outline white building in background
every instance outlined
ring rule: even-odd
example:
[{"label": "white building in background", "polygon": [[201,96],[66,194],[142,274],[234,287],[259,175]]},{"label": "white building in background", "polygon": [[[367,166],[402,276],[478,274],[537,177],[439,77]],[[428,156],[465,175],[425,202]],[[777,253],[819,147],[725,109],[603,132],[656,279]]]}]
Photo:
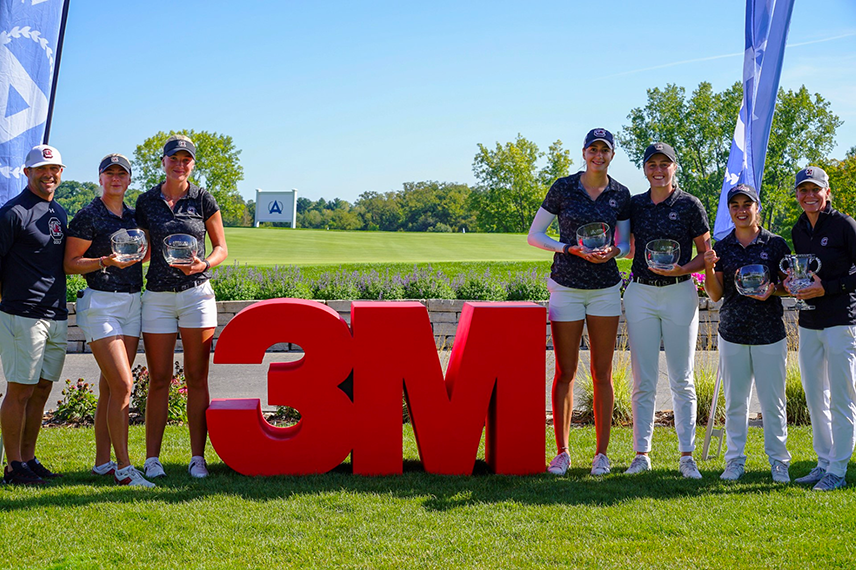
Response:
[{"label": "white building in background", "polygon": [[267,191],[256,188],[255,211],[254,227],[259,227],[259,222],[276,222],[289,223],[292,228],[296,228],[296,221],[297,189],[292,189],[289,191]]}]

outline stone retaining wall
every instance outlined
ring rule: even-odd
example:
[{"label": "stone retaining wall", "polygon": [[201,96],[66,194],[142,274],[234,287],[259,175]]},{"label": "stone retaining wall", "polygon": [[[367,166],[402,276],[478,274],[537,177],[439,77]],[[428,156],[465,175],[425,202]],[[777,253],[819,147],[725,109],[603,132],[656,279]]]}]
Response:
[{"label": "stone retaining wall", "polygon": [[[450,349],[453,344],[464,301],[456,300],[432,299],[418,301],[427,307],[432,325],[437,347],[441,349]],[[715,303],[704,297],[699,300],[700,318],[698,337],[698,350],[716,349],[716,333],[719,316],[719,303]],[[76,324],[75,303],[69,303],[68,353],[90,352],[82,333]],[[218,301],[218,325],[215,332],[215,343],[221,332],[234,315],[255,301]],[[351,301],[340,300],[318,301],[337,311],[350,325],[350,313]],[[785,305],[785,321],[790,331],[796,331],[797,312],[793,310],[795,300],[791,298],[782,298]],[[626,330],[622,314],[617,344],[618,348],[627,347]],[[295,345],[282,343],[271,346],[268,352],[279,352],[299,350]],[[547,348],[552,349],[552,340],[545,310],[545,323]],[[587,348],[587,340],[584,334],[581,347]],[[541,301],[536,303],[547,308],[547,301]],[[177,344],[177,350],[181,351],[181,340]],[[139,350],[142,352],[142,342]]]}]

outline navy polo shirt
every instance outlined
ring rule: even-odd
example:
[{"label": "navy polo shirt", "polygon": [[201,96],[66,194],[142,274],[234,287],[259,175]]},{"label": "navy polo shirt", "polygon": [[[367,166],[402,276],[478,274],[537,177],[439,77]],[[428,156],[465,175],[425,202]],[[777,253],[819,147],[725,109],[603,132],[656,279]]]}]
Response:
[{"label": "navy polo shirt", "polygon": [[719,333],[726,341],[737,344],[754,345],[772,344],[786,338],[786,332],[783,320],[783,305],[779,296],[771,295],[765,302],[742,295],[737,291],[734,280],[736,271],[742,266],[757,264],[766,265],[773,283],[779,283],[779,264],[782,258],[790,252],[788,245],[781,237],[761,228],[761,232],[752,243],[745,247],[737,240],[734,230],[713,246],[719,258],[714,271],[723,273],[723,302],[720,309]]},{"label": "navy polo shirt", "polygon": [[699,199],[677,188],[663,201],[655,205],[651,199],[651,190],[631,197],[630,211],[631,231],[635,241],[635,251],[632,266],[633,276],[649,279],[661,279],[662,276],[651,272],[647,264],[645,254],[646,244],[653,240],[662,239],[670,239],[679,243],[681,252],[678,264],[683,266],[693,258],[693,243],[694,239],[710,231],[706,212]]},{"label": "navy polo shirt", "polygon": [[[559,179],[550,188],[541,206],[545,210],[557,216],[561,243],[577,244],[576,233],[581,226],[591,223],[603,222],[609,225],[614,235],[618,220],[627,220],[630,216],[630,194],[627,188],[609,177],[607,186],[594,201],[586,191],[581,182],[581,172]],[[621,280],[614,258],[602,264],[590,263],[577,255],[560,253],[555,253],[550,277],[561,285],[571,288],[592,290],[611,287]]]}]

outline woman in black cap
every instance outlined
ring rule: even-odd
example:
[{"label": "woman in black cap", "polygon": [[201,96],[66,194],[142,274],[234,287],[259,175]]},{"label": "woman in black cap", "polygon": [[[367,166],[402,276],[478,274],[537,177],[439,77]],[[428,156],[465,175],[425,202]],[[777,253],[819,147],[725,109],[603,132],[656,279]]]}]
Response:
[{"label": "woman in black cap", "polygon": [[[563,475],[570,465],[568,443],[573,404],[573,386],[579,358],[579,350],[585,324],[588,330],[594,397],[594,414],[597,443],[591,470],[591,475],[604,475],[610,473],[610,464],[606,454],[610,436],[614,399],[612,380],[612,361],[621,307],[621,279],[614,258],[629,251],[629,216],[630,194],[627,188],[608,176],[607,171],[614,154],[613,134],[604,129],[594,129],[586,135],[582,152],[587,170],[557,180],[549,190],[531,225],[528,237],[529,244],[555,253],[548,285],[550,292],[549,314],[556,365],[553,389],[553,419],[558,453],[548,466],[548,473]],[[577,229],[591,223],[606,223],[614,234],[614,244],[592,251],[577,244]],[[556,218],[559,224],[560,238],[557,242],[546,234],[547,230]]]},{"label": "woman in black cap", "polygon": [[[109,154],[99,164],[99,180],[103,194],[80,210],[69,224],[64,261],[65,271],[70,274],[84,274],[88,286],[79,297],[76,310],[78,327],[82,330],[101,371],[95,422],[96,458],[92,474],[113,476],[116,483],[122,485],[153,487],[130,462],[128,448],[129,399],[133,385],[131,366],[135,358],[140,334],[140,293],[142,286],[141,260],[120,261],[112,250],[111,238],[115,233],[137,228],[133,209],[127,207],[123,200],[131,179],[131,166],[127,158],[120,154]],[[118,462],[110,460],[111,442]]]},{"label": "woman in black cap", "polygon": [[[150,376],[146,413],[146,474],[149,478],[166,476],[159,457],[168,411],[169,387],[173,372],[173,362],[177,336],[180,331],[184,359],[184,371],[187,388],[187,414],[191,448],[191,460],[187,470],[192,477],[202,478],[208,475],[204,454],[207,438],[206,410],[209,404],[208,375],[211,345],[217,321],[214,293],[209,282],[211,275],[210,269],[225,260],[228,254],[221,214],[215,198],[209,193],[189,181],[194,167],[196,147],[188,137],[174,134],[164,144],[162,163],[166,176],[165,180],[140,196],[137,201],[136,214],[137,223],[149,233],[151,252],[151,261],[146,277],[146,289],[142,302],[142,330]],[[191,235],[198,243],[198,251],[187,264],[169,264],[164,255],[165,246],[164,239],[173,234]],[[206,235],[211,240],[212,250],[206,257],[205,250]]]},{"label": "woman in black cap", "polygon": [[[741,184],[729,189],[726,199],[734,229],[705,253],[705,288],[712,301],[724,299],[719,312],[718,340],[719,366],[724,388],[726,409],[725,427],[728,444],[725,456],[726,467],[720,478],[724,480],[737,480],[744,474],[746,457],[745,449],[748,433],[749,403],[753,380],[762,409],[765,451],[769,459],[773,481],[779,483],[790,483],[788,470],[790,455],[786,448],[787,428],[785,386],[786,375],[787,345],[781,298],[772,295],[785,293],[779,278],[779,263],[790,251],[784,239],[760,227],[759,196],[753,187]],[[751,295],[740,294],[735,283],[736,271],[749,264],[766,266],[771,281],[763,291],[756,291]]]},{"label": "woman in black cap", "polygon": [[818,457],[817,466],[806,476],[796,479],[797,483],[814,484],[814,490],[828,491],[844,486],[847,467],[856,443],[856,220],[833,209],[831,205],[832,196],[828,176],[821,168],[810,166],[797,173],[795,186],[796,198],[803,211],[792,231],[793,248],[797,254],[814,254],[821,264],[810,286],[797,291],[796,297],[807,301],[815,310],[801,310],[799,314],[799,358],[801,378],[811,418],[814,449]]},{"label": "woman in black cap", "polygon": [[[650,185],[648,192],[633,196],[631,200],[631,229],[634,252],[632,271],[633,277],[625,292],[624,299],[634,381],[632,395],[634,451],[636,455],[626,473],[633,474],[651,470],[649,455],[654,426],[656,389],[659,372],[660,344],[664,344],[681,457],[679,465],[681,474],[687,478],[699,479],[701,475],[692,456],[695,444],[696,398],[693,373],[698,324],[698,292],[690,274],[704,269],[704,252],[710,248],[710,235],[707,215],[699,199],[679,189],[675,178],[677,167],[675,151],[669,144],[658,142],[648,146],[643,157],[644,171]],[[680,258],[668,269],[650,268],[646,261],[646,247],[652,240],[671,239],[680,245]],[[693,245],[699,253],[693,258]]]}]

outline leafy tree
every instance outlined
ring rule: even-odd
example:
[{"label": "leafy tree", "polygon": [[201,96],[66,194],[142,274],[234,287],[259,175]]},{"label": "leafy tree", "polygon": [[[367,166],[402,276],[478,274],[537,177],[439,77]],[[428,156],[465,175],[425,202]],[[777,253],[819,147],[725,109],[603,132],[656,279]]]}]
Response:
[{"label": "leafy tree", "polygon": [[226,225],[236,225],[246,221],[245,216],[246,205],[238,190],[237,185],[243,178],[243,171],[239,157],[241,151],[236,149],[231,136],[205,131],[184,130],[179,131],[159,132],[147,139],[135,148],[133,164],[135,187],[145,191],[162,181],[164,177],[161,163],[163,145],[169,136],[182,133],[192,139],[197,149],[195,167],[191,177],[193,183],[206,188],[217,200]]},{"label": "leafy tree", "polygon": [[824,169],[829,176],[832,195],[832,203],[834,208],[852,216],[856,214],[856,147],[852,147],[847,153],[843,160],[832,159],[821,161],[818,165]]},{"label": "leafy tree", "polygon": [[[470,210],[475,213],[478,230],[491,232],[523,232],[527,230],[549,187],[556,178],[567,175],[572,162],[569,151],[563,150],[561,141],[555,141],[546,153],[540,151],[537,145],[518,134],[517,139],[504,145],[497,143],[493,151],[479,143],[479,151],[474,158],[473,169],[478,185],[471,193],[469,199]],[[539,170],[537,164],[539,160],[546,157],[547,165]]]},{"label": "leafy tree", "polygon": [[[62,182],[57,188],[55,195],[55,199],[61,204],[68,214],[69,220],[81,209],[88,204],[95,198],[101,196],[101,189],[97,184],[90,182],[80,182],[72,180],[68,180]],[[126,203],[132,207],[136,201],[128,201],[126,195]]]},{"label": "leafy tree", "polygon": [[360,193],[355,205],[361,209],[363,221],[363,228],[369,230],[396,231],[400,229],[404,219],[402,209],[396,192],[387,192],[382,194],[374,191]]},{"label": "leafy tree", "polygon": [[[648,100],[645,107],[632,109],[628,117],[630,124],[623,127],[616,137],[635,164],[640,167],[645,149],[651,142],[661,140],[674,146],[678,154],[679,180],[682,187],[700,199],[714,222],[735,124],[742,98],[742,84],[737,82],[723,92],[715,93],[709,83],[703,81],[688,99],[684,88],[669,83],[664,89],[654,88],[647,91]],[[792,216],[793,200],[787,189],[800,164],[818,160],[832,148],[836,128],[842,123],[829,109],[829,104],[819,95],[810,96],[805,86],[796,91],[780,89],[769,142],[761,194],[765,226],[779,232]]]}]

